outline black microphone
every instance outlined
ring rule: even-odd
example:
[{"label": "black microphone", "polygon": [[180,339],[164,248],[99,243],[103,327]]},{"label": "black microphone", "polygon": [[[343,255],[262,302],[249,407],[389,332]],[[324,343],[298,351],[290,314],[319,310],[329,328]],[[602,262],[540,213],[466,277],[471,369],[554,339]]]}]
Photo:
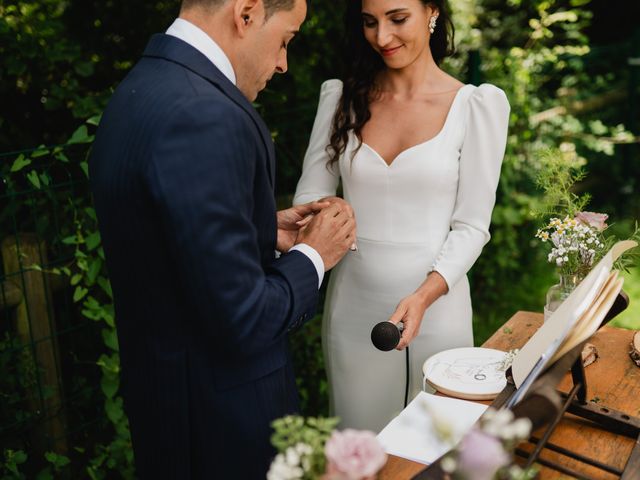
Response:
[{"label": "black microphone", "polygon": [[378,323],[374,326],[371,332],[371,340],[376,348],[382,351],[389,351],[397,347],[400,341],[402,328],[400,324],[395,324],[388,321]]}]

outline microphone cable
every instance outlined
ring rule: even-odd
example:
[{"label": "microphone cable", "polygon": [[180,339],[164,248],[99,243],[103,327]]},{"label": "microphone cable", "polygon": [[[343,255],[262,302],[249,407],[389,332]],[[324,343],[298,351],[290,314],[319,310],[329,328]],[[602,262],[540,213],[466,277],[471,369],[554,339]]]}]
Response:
[{"label": "microphone cable", "polygon": [[410,377],[410,366],[409,347],[407,346],[405,350],[406,350],[406,377],[405,388],[404,407],[406,408],[408,404],[409,385]]}]

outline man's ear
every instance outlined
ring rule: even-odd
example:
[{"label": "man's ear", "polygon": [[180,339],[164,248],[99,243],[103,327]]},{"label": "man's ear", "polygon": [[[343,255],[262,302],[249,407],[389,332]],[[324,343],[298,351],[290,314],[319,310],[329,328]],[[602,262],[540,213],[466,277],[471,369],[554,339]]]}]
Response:
[{"label": "man's ear", "polygon": [[263,0],[236,0],[234,6],[233,10],[234,24],[240,36],[244,37],[248,29],[257,24],[260,25],[265,21],[265,13]]}]

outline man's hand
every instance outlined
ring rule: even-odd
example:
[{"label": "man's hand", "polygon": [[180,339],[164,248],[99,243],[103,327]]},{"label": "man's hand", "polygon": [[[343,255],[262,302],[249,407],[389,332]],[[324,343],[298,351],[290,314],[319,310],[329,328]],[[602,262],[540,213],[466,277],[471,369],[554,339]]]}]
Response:
[{"label": "man's hand", "polygon": [[299,230],[311,220],[314,214],[329,206],[330,202],[319,200],[321,201],[311,202],[303,205],[299,205],[283,210],[277,212],[277,242],[276,249],[281,252],[287,252],[295,243]]},{"label": "man's hand", "polygon": [[356,225],[351,208],[347,209],[339,202],[335,202],[318,213],[300,230],[295,243],[305,243],[313,248],[320,254],[325,266],[325,270],[329,270],[340,260],[355,241]]}]

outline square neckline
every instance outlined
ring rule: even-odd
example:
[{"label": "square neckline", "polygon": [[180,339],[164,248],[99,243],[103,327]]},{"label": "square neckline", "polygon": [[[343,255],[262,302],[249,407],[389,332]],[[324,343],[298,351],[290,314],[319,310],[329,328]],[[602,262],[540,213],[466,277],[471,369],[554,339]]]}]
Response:
[{"label": "square neckline", "polygon": [[362,140],[361,145],[365,147],[377,157],[383,164],[389,168],[391,168],[401,156],[415,149],[436,141],[444,132],[448,125],[452,116],[452,113],[457,104],[461,91],[468,87],[474,86],[471,84],[465,84],[457,90],[453,100],[445,118],[442,128],[432,137],[424,141],[406,148],[397,154],[389,163],[372,147]]}]

